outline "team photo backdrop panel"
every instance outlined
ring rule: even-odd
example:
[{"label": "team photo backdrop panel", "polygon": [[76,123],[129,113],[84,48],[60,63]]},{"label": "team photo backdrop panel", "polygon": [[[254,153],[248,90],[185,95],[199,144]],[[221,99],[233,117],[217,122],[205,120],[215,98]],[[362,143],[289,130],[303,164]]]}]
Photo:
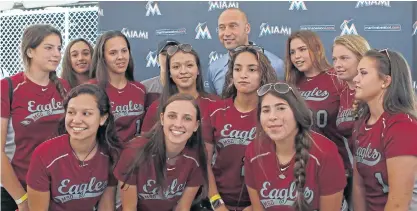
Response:
[{"label": "team photo backdrop panel", "polygon": [[[135,79],[141,81],[159,75],[159,70],[156,55],[156,49],[158,42],[169,37],[185,43],[190,43],[198,53],[202,63],[203,71],[206,72],[208,65],[226,53],[219,41],[217,34],[217,19],[221,12],[230,7],[237,7],[241,9],[247,14],[251,29],[249,39],[284,60],[286,55],[285,48],[287,38],[292,31],[303,29],[309,29],[317,32],[321,38],[326,49],[327,58],[331,63],[331,51],[334,38],[342,34],[358,34],[364,36],[369,42],[372,48],[388,48],[399,51],[403,54],[412,67],[417,67],[417,30],[417,2],[364,1],[336,2],[285,1],[279,2],[225,2],[221,1],[199,2],[155,2],[151,1],[135,2],[109,2],[99,2],[99,34],[108,30],[120,30],[130,39],[135,65]],[[417,73],[413,70],[413,79],[417,78]]]}]

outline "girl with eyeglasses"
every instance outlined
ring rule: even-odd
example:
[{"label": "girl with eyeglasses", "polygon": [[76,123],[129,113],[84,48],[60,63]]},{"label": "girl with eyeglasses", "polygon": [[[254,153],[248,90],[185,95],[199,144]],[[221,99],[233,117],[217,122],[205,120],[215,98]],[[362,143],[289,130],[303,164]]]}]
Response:
[{"label": "girl with eyeglasses", "polygon": [[377,50],[369,50],[360,61],[358,67],[359,74],[353,79],[355,83],[355,98],[361,101],[358,108],[358,124],[353,133],[355,152],[353,197],[354,211],[374,211],[413,210],[417,210],[417,149],[416,145],[417,137],[417,122],[416,99],[412,85],[411,74],[408,64],[400,53],[389,50],[375,51]]},{"label": "girl with eyeglasses", "polygon": [[[142,128],[142,133],[149,132],[158,120],[158,114],[161,113],[161,107],[158,105],[163,105],[167,100],[171,96],[178,93],[184,93],[193,96],[197,102],[203,115],[207,112],[207,107],[209,103],[214,102],[219,98],[216,96],[207,94],[204,90],[200,60],[197,53],[190,44],[170,45],[167,49],[166,69],[164,77],[165,84],[159,100],[154,101],[149,107],[146,114]],[[204,133],[202,137],[205,137]]]},{"label": "girl with eyeglasses", "polygon": [[[201,127],[201,114],[194,96],[182,93],[179,93],[169,98],[162,106],[161,112],[158,116],[159,120],[156,124],[152,131],[144,136],[134,138],[126,147],[123,151],[114,173],[122,187],[121,194],[123,211],[134,211],[138,210],[143,211],[189,211],[200,187],[207,187],[207,161]],[[203,193],[206,193],[206,188],[203,188]]]},{"label": "girl with eyeglasses", "polygon": [[318,35],[314,32],[307,30],[295,31],[288,39],[287,44],[286,73],[286,81],[291,84],[295,84],[301,95],[306,101],[313,114],[313,130],[324,135],[336,144],[344,162],[347,176],[351,175],[352,167],[352,163],[349,159],[349,154],[351,154],[348,143],[343,140],[345,140],[337,128],[336,123],[340,102],[340,95],[346,86],[343,81],[338,80],[337,76],[325,57],[325,51],[322,43]]},{"label": "girl with eyeglasses", "polygon": [[93,52],[93,48],[91,44],[86,40],[82,38],[77,39],[73,40],[67,45],[64,56],[63,60],[61,77],[69,82],[71,87],[75,87],[81,84],[87,83],[89,79],[89,71],[91,63]]},{"label": "girl with eyeglasses", "polygon": [[222,96],[224,99],[210,105],[209,113],[204,130],[209,132],[212,137],[205,140],[208,154],[208,158],[212,165],[209,169],[209,199],[212,206],[213,210],[250,210],[250,201],[247,190],[244,184],[244,176],[247,171],[243,167],[243,163],[245,159],[244,155],[247,145],[254,140],[256,133],[256,113],[258,102],[258,98],[255,91],[261,86],[268,83],[277,81],[276,73],[266,56],[262,53],[262,49],[256,46],[242,46],[233,50],[231,59],[229,62],[229,69],[226,74],[226,82],[224,86]]},{"label": "girl with eyeglasses", "polygon": [[302,97],[297,90],[285,83],[276,83],[265,85],[258,89],[259,103],[257,111],[257,119],[260,124],[257,137],[247,148],[245,156],[245,179],[252,205],[252,210],[283,211],[304,211],[309,210],[332,211],[340,210],[340,205],[343,198],[343,190],[346,184],[344,168],[342,160],[338,153],[336,145],[321,134],[311,131],[312,119],[311,113]]},{"label": "girl with eyeglasses", "polygon": [[97,211],[105,211],[114,210],[115,205],[115,194],[117,182],[112,173],[120,152],[121,144],[117,138],[109,100],[104,90],[95,85],[89,84],[83,84],[73,88],[64,101],[63,106],[65,110],[65,114],[59,125],[60,136],[51,139],[39,145],[33,153],[27,176],[29,205],[30,210],[46,211],[44,210],[63,211],[73,210],[82,211],[91,211],[97,206]]},{"label": "girl with eyeglasses", "polygon": [[142,120],[144,116],[144,108],[146,92],[144,85],[138,82],[134,81],[134,64],[129,41],[124,34],[119,31],[108,31],[101,35],[98,39],[95,47],[90,75],[91,78],[96,78],[90,82],[98,85],[105,90],[111,102],[112,112],[116,125],[117,134],[121,142],[125,143],[132,139],[135,135],[139,135]]},{"label": "girl with eyeglasses", "polygon": [[62,37],[60,31],[49,25],[31,25],[26,28],[23,34],[21,46],[21,56],[23,60],[24,68],[24,72],[17,73],[16,75],[1,80],[1,200],[1,210],[10,211],[14,211],[17,209],[24,211],[28,210],[26,187],[26,176],[29,166],[31,156],[36,147],[46,140],[55,136],[57,132],[59,119],[64,112],[62,103],[65,96],[70,87],[66,81],[57,77],[56,71],[61,59]]}]

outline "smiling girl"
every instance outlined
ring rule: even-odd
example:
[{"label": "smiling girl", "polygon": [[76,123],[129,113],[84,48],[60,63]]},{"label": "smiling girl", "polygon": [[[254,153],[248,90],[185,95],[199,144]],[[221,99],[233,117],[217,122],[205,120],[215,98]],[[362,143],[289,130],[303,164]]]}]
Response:
[{"label": "smiling girl", "polygon": [[68,81],[71,87],[74,87],[80,84],[87,83],[89,79],[89,71],[91,63],[93,52],[93,48],[89,42],[82,38],[78,38],[70,42],[66,48],[63,60],[62,69],[62,78]]},{"label": "smiling girl", "polygon": [[59,130],[62,135],[47,141],[38,146],[33,154],[27,176],[29,204],[30,210],[45,211],[65,211],[69,210],[90,211],[98,204],[98,211],[114,210],[115,194],[117,181],[111,174],[120,152],[121,146],[117,138],[109,100],[105,92],[96,85],[88,84],[83,84],[71,90],[64,102],[65,118],[61,120]]},{"label": "smiling girl", "polygon": [[98,84],[101,88],[105,89],[108,96],[111,102],[112,111],[115,121],[117,134],[121,142],[127,142],[140,132],[141,123],[144,115],[144,107],[146,91],[145,87],[140,83],[133,80],[134,65],[130,45],[125,35],[118,31],[108,31],[99,37],[95,47],[90,75],[92,78],[96,78],[91,82]]},{"label": "smiling girl", "polygon": [[23,34],[21,46],[21,55],[26,71],[18,73],[10,78],[1,80],[1,176],[1,182],[3,186],[1,189],[1,204],[2,210],[9,211],[14,211],[18,208],[21,211],[27,211],[26,176],[30,161],[30,157],[37,146],[46,140],[55,136],[59,119],[64,112],[62,102],[67,92],[70,88],[67,82],[56,77],[56,69],[61,59],[62,38],[60,32],[55,28],[49,25],[33,25],[26,28]]},{"label": "smiling girl", "polygon": [[201,114],[197,104],[193,96],[186,94],[176,94],[168,99],[162,106],[162,111],[159,116],[159,120],[153,130],[144,137],[137,137],[131,141],[127,147],[123,151],[120,160],[115,169],[114,174],[122,186],[121,194],[123,211],[151,211],[155,210],[162,211],[178,211],[189,210],[200,186],[207,186],[207,166],[206,155],[200,127],[201,121]]}]

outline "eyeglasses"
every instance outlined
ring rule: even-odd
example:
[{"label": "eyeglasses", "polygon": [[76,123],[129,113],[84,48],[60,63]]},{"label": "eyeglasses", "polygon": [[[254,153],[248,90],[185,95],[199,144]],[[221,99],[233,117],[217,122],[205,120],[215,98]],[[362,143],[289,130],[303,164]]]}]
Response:
[{"label": "eyeglasses", "polygon": [[389,53],[389,49],[388,48],[384,48],[386,49],[379,50],[379,52],[386,55],[388,59],[389,63],[389,72],[390,70],[389,75],[391,75],[391,61]]},{"label": "eyeglasses", "polygon": [[264,53],[264,49],[262,47],[254,45],[241,45],[243,46],[239,46],[234,49],[231,50],[232,53],[235,53],[239,51],[248,50],[256,50],[254,51]]},{"label": "eyeglasses", "polygon": [[178,50],[181,50],[187,53],[191,52],[192,50],[192,46],[189,44],[181,44],[177,45],[173,45],[169,47],[168,46],[167,53],[169,56],[173,56]]},{"label": "eyeglasses", "polygon": [[281,94],[285,94],[289,92],[290,90],[293,92],[294,92],[292,88],[286,83],[280,82],[276,82],[278,83],[272,83],[266,84],[261,87],[257,90],[257,93],[259,97],[263,96],[271,90],[271,88],[274,88],[275,91]]}]

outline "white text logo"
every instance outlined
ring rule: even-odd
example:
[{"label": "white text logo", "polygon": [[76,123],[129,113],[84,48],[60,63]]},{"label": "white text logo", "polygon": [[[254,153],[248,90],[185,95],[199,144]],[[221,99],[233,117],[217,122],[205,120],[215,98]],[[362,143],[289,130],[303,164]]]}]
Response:
[{"label": "white text logo", "polygon": [[256,135],[256,127],[251,128],[250,131],[244,131],[236,130],[232,129],[232,124],[226,124],[221,132],[221,134],[222,138],[217,142],[219,142],[218,146],[222,147],[226,147],[230,145],[248,145],[251,141],[255,139]]},{"label": "white text logo", "polygon": [[[137,116],[141,115],[144,111],[143,106],[142,104],[137,104],[132,102],[134,101],[130,100],[126,105],[116,105],[113,112],[114,120],[116,120],[121,117],[128,116]],[[111,106],[113,109],[114,105],[114,102],[111,102]]]},{"label": "white text logo", "polygon": [[162,197],[160,193],[160,187],[159,189],[157,184],[155,180],[149,179],[143,187],[143,189],[144,193],[139,193],[139,197],[142,199],[169,199],[173,198],[177,196],[181,196],[186,185],[186,183],[182,184],[178,184],[178,179],[174,179],[170,185],[165,189],[164,193],[163,193],[165,198]]},{"label": "white text logo", "polygon": [[22,125],[26,126],[33,122],[37,121],[38,120],[43,117],[52,116],[50,115],[60,114],[64,113],[62,102],[54,100],[56,98],[52,98],[50,103],[46,104],[38,104],[37,105],[35,101],[29,101],[28,104],[28,110],[31,114],[26,117],[25,118],[21,123]]},{"label": "white text logo", "polygon": [[54,197],[55,200],[64,203],[68,201],[76,199],[91,198],[100,196],[103,192],[104,190],[107,186],[107,181],[97,181],[96,177],[92,177],[88,183],[76,184],[69,186],[69,183],[72,181],[69,179],[65,179],[61,181],[61,185],[58,188],[58,192],[63,195]]},{"label": "white text logo", "polygon": [[367,147],[358,147],[356,153],[356,161],[364,164],[368,166],[375,166],[381,159],[381,153],[371,147],[371,143],[369,143]]},{"label": "white text logo", "polygon": [[300,91],[301,96],[304,97],[305,100],[318,101],[322,101],[328,98],[329,96],[329,92],[326,90],[321,90],[317,87],[312,90],[306,91]]},{"label": "white text logo", "polygon": [[144,39],[148,39],[148,32],[140,30],[139,31],[135,30],[130,30],[126,28],[123,28],[121,31],[126,37],[131,38]]},{"label": "white text logo", "polygon": [[152,14],[152,16],[157,15],[161,15],[161,12],[160,11],[157,3],[152,1],[148,1],[148,2],[145,7],[147,9],[146,16],[150,16],[148,15]]},{"label": "white text logo", "polygon": [[294,10],[294,9],[298,10],[302,9],[300,10],[307,10],[307,8],[304,2],[305,1],[290,1],[291,4],[289,10]]},{"label": "white text logo", "polygon": [[276,34],[281,35],[285,35],[289,36],[291,33],[291,28],[286,26],[282,26],[281,24],[281,27],[277,26],[271,26],[267,23],[262,23],[260,27],[260,32],[259,37]]},{"label": "white text logo", "polygon": [[196,35],[195,39],[212,39],[210,32],[207,26],[206,22],[202,23],[198,23],[197,27],[195,29]]},{"label": "white text logo", "polygon": [[[282,205],[291,206],[293,205],[297,196],[296,186],[295,182],[292,182],[289,188],[275,189],[277,188],[271,188],[271,183],[267,181],[265,181],[262,186],[262,189],[260,190],[260,194],[262,198],[261,202],[265,208],[269,208],[269,207]],[[310,187],[305,187],[304,190],[304,197],[308,204],[309,204],[313,201],[314,197],[314,191],[309,188]]]},{"label": "white text logo", "polygon": [[417,20],[413,25],[413,30],[414,28],[413,32],[412,36],[413,34],[413,36],[417,34]]},{"label": "white text logo", "polygon": [[358,35],[356,28],[354,24],[355,23],[351,23],[350,27],[349,24],[352,20],[352,19],[350,20],[344,20],[344,21],[340,26],[340,28],[342,31],[340,35],[341,36],[348,34],[353,34]]},{"label": "white text logo", "polygon": [[355,8],[363,7],[376,6],[390,7],[390,1],[358,1]]},{"label": "white text logo", "polygon": [[238,2],[234,2],[230,1],[231,2],[221,1],[208,1],[209,7],[208,11],[210,11],[218,9],[222,9],[235,8],[239,8],[239,4]]}]

